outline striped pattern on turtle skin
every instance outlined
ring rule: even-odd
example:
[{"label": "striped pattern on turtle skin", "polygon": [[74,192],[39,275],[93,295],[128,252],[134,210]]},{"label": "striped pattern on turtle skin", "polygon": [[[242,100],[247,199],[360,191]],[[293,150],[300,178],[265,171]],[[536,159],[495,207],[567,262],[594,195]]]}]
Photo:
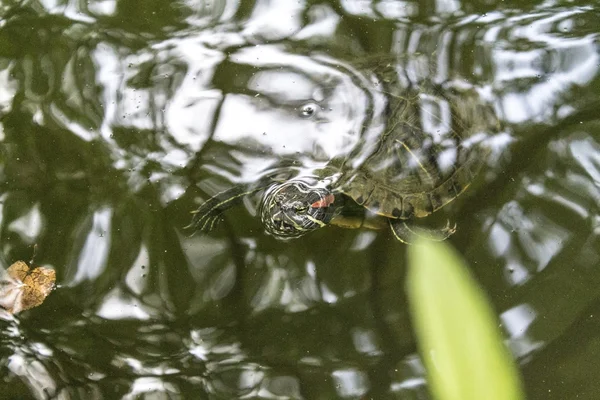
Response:
[{"label": "striped pattern on turtle skin", "polygon": [[335,198],[332,192],[324,188],[311,186],[301,180],[292,180],[273,187],[264,195],[260,213],[266,232],[276,237],[285,238],[298,237],[310,231],[326,226],[332,219],[336,210],[334,206]]}]

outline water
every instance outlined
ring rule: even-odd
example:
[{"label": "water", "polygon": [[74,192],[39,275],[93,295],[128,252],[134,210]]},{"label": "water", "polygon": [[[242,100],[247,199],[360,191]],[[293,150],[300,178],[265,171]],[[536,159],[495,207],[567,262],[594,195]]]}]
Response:
[{"label": "water", "polygon": [[[17,260],[30,260],[36,243],[35,264],[55,268],[59,286],[42,305],[1,324],[2,398],[154,398],[429,399],[404,298],[405,247],[388,232],[327,227],[288,242],[264,234],[254,196],[227,212],[225,220],[208,234],[190,237],[184,228],[201,201],[235,184],[253,182],[268,169],[287,164],[304,173],[369,144],[384,120],[382,96],[355,66],[368,57],[394,54],[408,83],[419,80],[424,70],[430,79],[473,89],[496,111],[502,129],[489,135],[490,154],[474,184],[444,211],[459,227],[449,241],[463,254],[497,310],[523,374],[529,399],[596,399],[600,397],[598,335],[600,280],[600,155],[598,15],[596,2],[512,2],[288,1],[73,2],[59,1],[3,2],[0,8],[1,247],[5,266]],[[316,117],[306,118],[305,107],[317,107]],[[425,70],[417,61],[426,58]]]}]

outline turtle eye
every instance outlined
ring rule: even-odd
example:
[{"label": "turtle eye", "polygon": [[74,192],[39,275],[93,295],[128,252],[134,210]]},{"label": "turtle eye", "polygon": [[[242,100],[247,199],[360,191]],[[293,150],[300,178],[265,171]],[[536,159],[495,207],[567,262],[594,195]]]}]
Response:
[{"label": "turtle eye", "polygon": [[304,105],[303,105],[300,110],[300,115],[304,118],[311,118],[317,111],[317,105],[313,103],[309,103]]},{"label": "turtle eye", "polygon": [[296,201],[291,205],[291,210],[292,208],[295,213],[303,213],[307,211],[308,209],[308,207],[304,202]]}]

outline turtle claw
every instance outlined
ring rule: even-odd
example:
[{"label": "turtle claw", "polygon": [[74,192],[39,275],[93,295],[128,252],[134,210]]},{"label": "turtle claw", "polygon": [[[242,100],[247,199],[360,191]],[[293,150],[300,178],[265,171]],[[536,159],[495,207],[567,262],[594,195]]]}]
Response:
[{"label": "turtle claw", "polygon": [[209,232],[215,227],[221,218],[222,213],[228,208],[240,201],[243,193],[240,194],[239,188],[234,188],[223,192],[207,200],[196,210],[191,212],[192,216],[191,223],[184,228],[185,229],[193,230],[192,235],[196,232]]},{"label": "turtle claw", "polygon": [[395,220],[389,219],[391,229],[396,239],[406,244],[413,244],[415,237],[423,238],[432,241],[441,241],[445,240],[456,232],[456,223],[452,223],[448,220],[446,224],[443,228],[428,228],[414,225],[404,220]]},{"label": "turtle claw", "polygon": [[221,212],[216,212],[216,210],[203,210],[204,204],[200,208],[192,212],[193,215],[192,222],[183,228],[187,230],[193,230],[192,235],[197,232],[203,232],[205,233],[210,231],[217,225],[220,220]]}]

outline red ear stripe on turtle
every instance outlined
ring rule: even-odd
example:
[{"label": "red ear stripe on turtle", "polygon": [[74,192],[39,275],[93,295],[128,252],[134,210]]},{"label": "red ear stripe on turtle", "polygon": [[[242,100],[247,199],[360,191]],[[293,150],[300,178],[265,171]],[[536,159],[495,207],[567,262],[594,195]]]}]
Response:
[{"label": "red ear stripe on turtle", "polygon": [[324,208],[329,206],[334,203],[336,197],[332,194],[328,194],[328,195],[313,203],[311,205],[312,208]]}]

